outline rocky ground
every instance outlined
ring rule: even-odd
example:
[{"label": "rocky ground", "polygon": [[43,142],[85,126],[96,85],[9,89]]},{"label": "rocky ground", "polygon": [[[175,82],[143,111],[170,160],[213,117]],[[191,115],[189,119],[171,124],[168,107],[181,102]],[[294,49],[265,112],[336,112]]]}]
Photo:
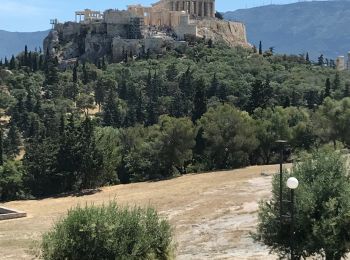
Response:
[{"label": "rocky ground", "polygon": [[[68,209],[78,204],[83,205],[87,203],[99,204],[115,199],[118,203],[132,205],[152,205],[171,221],[175,228],[177,248],[177,259],[181,260],[198,259],[275,259],[264,246],[253,242],[250,236],[250,232],[254,231],[256,225],[258,204],[260,200],[269,198],[270,194],[272,173],[278,171],[278,166],[258,166],[238,170],[186,176],[166,181],[123,185],[105,188],[95,194],[77,197],[71,197],[51,198],[40,200],[11,202],[4,204],[5,207],[14,208],[29,213],[27,218],[0,222],[0,259],[33,259],[41,234],[50,228],[56,219],[64,215]],[[260,173],[271,173],[266,176]]]}]

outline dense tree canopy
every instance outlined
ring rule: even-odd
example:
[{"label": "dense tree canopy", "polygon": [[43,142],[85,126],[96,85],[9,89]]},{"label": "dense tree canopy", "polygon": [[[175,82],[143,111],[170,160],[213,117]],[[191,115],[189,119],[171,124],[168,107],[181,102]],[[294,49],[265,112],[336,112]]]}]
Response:
[{"label": "dense tree canopy", "polygon": [[293,151],[306,150],[331,142],[349,146],[349,114],[350,73],[338,72],[324,64],[320,66],[309,61],[303,56],[291,56],[259,53],[253,50],[240,48],[231,48],[219,43],[198,41],[183,49],[156,56],[151,53],[133,60],[129,59],[120,63],[108,64],[107,58],[92,64],[80,61],[65,69],[59,67],[57,58],[38,52],[24,52],[0,65],[0,109],[2,132],[2,156],[4,163],[15,161],[21,172],[11,171],[15,176],[22,176],[23,193],[40,196],[93,188],[103,185],[167,178],[188,172],[238,167],[251,164],[277,162],[275,139],[287,139]]}]

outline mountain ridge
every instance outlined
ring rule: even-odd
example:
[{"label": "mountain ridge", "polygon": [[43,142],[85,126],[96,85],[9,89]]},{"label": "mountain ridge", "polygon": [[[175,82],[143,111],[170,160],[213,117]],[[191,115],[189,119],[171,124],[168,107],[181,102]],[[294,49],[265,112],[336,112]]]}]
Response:
[{"label": "mountain ridge", "polygon": [[36,48],[42,48],[43,40],[48,34],[49,30],[44,31],[28,32],[12,32],[0,29],[0,59],[6,57],[10,58],[12,55],[16,55],[20,52],[24,50],[24,46],[27,45],[29,50],[33,50]]},{"label": "mountain ridge", "polygon": [[310,2],[301,2],[283,5],[270,5],[238,10],[224,13],[224,19],[240,21],[246,24],[248,37],[248,41],[254,45],[258,45],[261,39],[264,49],[274,47],[277,53],[298,54],[309,52],[310,56],[314,59],[322,54],[330,58],[335,58],[339,55],[345,55],[350,49],[350,31],[347,29],[350,24],[350,1],[314,1]]}]

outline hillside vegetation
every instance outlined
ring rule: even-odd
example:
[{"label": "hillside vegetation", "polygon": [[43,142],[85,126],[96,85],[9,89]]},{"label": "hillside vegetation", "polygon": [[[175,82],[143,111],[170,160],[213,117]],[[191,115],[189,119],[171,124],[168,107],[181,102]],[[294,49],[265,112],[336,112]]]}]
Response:
[{"label": "hillside vegetation", "polygon": [[[349,133],[350,123],[350,75],[346,72],[339,73],[321,61],[314,65],[303,56],[281,56],[268,52],[261,54],[249,49],[231,48],[224,45],[214,45],[210,41],[196,43],[182,52],[173,51],[164,56],[157,56],[149,53],[144,57],[130,57],[126,54],[123,62],[109,65],[104,58],[96,64],[79,63],[63,71],[59,71],[56,58],[26,51],[2,65],[0,107],[5,115],[0,142],[1,151],[0,184],[0,201],[33,196],[38,197],[87,189],[113,184],[165,179],[194,172],[236,168],[254,164],[269,164],[276,161],[278,148],[274,140],[283,139],[289,140],[292,151],[309,150],[327,143],[346,146],[350,145]],[[22,161],[15,160],[22,148],[26,152]]]},{"label": "hillside vegetation", "polygon": [[238,20],[244,22],[247,28],[248,41],[253,44],[258,45],[261,40],[266,49],[273,46],[278,53],[297,54],[309,52],[310,56],[315,60],[321,53],[327,57],[333,59],[339,55],[346,55],[350,48],[349,44],[350,38],[350,32],[348,29],[350,22],[350,1],[310,1],[284,5],[271,5],[229,12],[224,14],[225,19],[232,20]]}]

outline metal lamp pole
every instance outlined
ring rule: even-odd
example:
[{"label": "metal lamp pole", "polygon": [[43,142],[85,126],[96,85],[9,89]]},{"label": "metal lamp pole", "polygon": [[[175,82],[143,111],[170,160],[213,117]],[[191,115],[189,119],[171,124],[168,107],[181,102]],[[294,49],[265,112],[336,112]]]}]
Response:
[{"label": "metal lamp pole", "polygon": [[299,184],[298,180],[296,178],[292,177],[288,179],[287,184],[288,187],[291,191],[291,210],[290,208],[291,214],[291,226],[290,230],[291,234],[290,248],[291,254],[291,260],[293,260],[295,259],[294,252],[294,190],[298,188]]},{"label": "metal lamp pole", "polygon": [[282,217],[283,213],[282,209],[283,205],[282,191],[283,181],[283,159],[284,145],[288,142],[284,140],[278,140],[275,142],[279,145],[280,151],[280,186],[279,198],[280,200],[280,222],[282,226]]}]

